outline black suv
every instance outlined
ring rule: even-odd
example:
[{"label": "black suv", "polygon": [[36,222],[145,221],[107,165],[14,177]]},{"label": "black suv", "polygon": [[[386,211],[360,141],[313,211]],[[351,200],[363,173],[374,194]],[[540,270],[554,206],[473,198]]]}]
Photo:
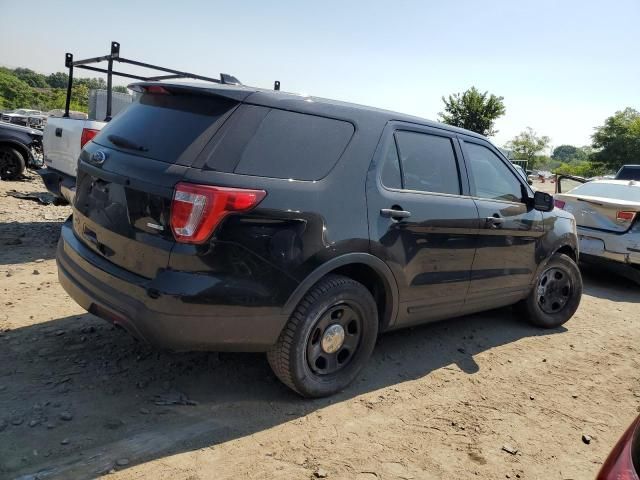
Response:
[{"label": "black suv", "polygon": [[346,387],[357,375],[373,351],[377,333],[518,303],[522,315],[541,327],[556,327],[567,321],[577,309],[582,291],[574,217],[553,207],[552,196],[532,190],[503,155],[482,136],[423,119],[335,101],[238,86],[206,86],[147,82],[132,86],[142,94],[139,100],[107,125],[82,151],[79,161],[73,218],[63,226],[57,254],[60,281],[68,293],[89,312],[123,327],[138,338],[155,345],[176,350],[264,351],[277,377],[298,393],[311,397],[329,395]]}]

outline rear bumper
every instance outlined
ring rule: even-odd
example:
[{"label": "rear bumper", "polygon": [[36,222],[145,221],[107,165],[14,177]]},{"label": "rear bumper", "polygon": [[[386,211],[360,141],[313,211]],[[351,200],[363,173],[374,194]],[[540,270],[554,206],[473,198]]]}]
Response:
[{"label": "rear bumper", "polygon": [[41,177],[48,191],[58,198],[63,199],[72,204],[75,194],[75,177],[66,174],[54,169],[48,168],[43,168],[37,171],[37,172]]},{"label": "rear bumper", "polygon": [[640,265],[620,262],[603,257],[586,254],[581,254],[580,261],[585,264],[597,266],[629,279],[639,284],[640,284]]},{"label": "rear bumper", "polygon": [[632,231],[622,234],[609,233],[578,227],[577,231],[580,244],[581,258],[584,254],[593,259],[595,257],[611,262],[616,262],[622,264],[634,265],[640,267],[640,231]]},{"label": "rear bumper", "polygon": [[176,350],[266,351],[275,343],[288,318],[280,308],[272,306],[254,306],[199,303],[193,300],[200,298],[203,291],[210,288],[217,280],[210,275],[167,270],[160,271],[155,279],[145,279],[112,264],[83,245],[76,237],[69,221],[63,226],[56,256],[60,283],[69,295],[81,306],[91,313],[124,328],[140,340],[158,347]]}]

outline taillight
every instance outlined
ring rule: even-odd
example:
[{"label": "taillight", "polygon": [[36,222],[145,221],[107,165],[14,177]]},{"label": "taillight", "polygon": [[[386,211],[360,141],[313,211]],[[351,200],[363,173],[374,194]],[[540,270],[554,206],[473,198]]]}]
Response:
[{"label": "taillight", "polygon": [[563,209],[566,203],[565,201],[557,199],[554,199],[554,203],[555,207],[562,209]]},{"label": "taillight", "polygon": [[635,420],[615,446],[599,472],[597,480],[640,480],[633,462],[633,452],[635,437],[635,433],[638,423],[638,419]]},{"label": "taillight", "polygon": [[628,222],[633,221],[634,217],[635,219],[636,212],[630,211],[618,211],[616,217],[617,221],[624,222]]},{"label": "taillight", "polygon": [[81,148],[82,148],[98,134],[100,130],[85,128],[83,128],[81,136]]},{"label": "taillight", "polygon": [[232,213],[245,212],[257,206],[266,195],[266,191],[246,189],[182,183],[176,185],[172,202],[170,224],[175,238],[177,242],[198,244],[207,241],[215,229],[226,216]]},{"label": "taillight", "polygon": [[161,86],[157,85],[152,85],[144,87],[143,88],[145,93],[154,94],[156,94],[169,95],[170,93],[167,89]]}]

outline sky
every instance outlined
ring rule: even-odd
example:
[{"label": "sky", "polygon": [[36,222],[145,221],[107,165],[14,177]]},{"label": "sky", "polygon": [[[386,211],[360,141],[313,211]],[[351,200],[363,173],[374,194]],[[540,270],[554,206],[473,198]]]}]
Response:
[{"label": "sky", "polygon": [[107,54],[112,40],[121,42],[121,56],[216,78],[220,72],[233,74],[246,84],[270,89],[278,79],[283,90],[365,104],[436,120],[443,106],[441,97],[473,87],[504,97],[507,113],[495,123],[498,133],[491,139],[499,147],[527,127],[551,138],[551,145],[589,145],[593,129],[616,111],[629,107],[640,109],[640,0],[547,0],[525,1],[502,0],[410,1],[261,1],[119,1],[93,2],[81,1],[0,0],[0,66],[25,67],[44,73],[64,70],[64,52],[72,52],[76,59]]}]

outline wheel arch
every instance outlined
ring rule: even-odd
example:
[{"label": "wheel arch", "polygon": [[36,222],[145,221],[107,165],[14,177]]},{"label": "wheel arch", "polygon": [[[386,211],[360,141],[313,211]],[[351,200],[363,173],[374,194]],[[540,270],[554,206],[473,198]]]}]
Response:
[{"label": "wheel arch", "polygon": [[553,253],[553,254],[558,253],[564,254],[570,257],[573,261],[577,263],[578,259],[578,255],[577,250],[573,245],[565,244],[556,249]]},{"label": "wheel arch", "polygon": [[30,153],[28,148],[23,144],[17,141],[9,139],[0,138],[0,147],[8,147],[13,148],[19,152],[23,157],[24,162],[25,166],[29,163],[30,157]]},{"label": "wheel arch", "polygon": [[377,303],[380,326],[380,331],[387,329],[396,319],[399,306],[397,282],[391,270],[382,260],[375,256],[367,253],[354,253],[343,254],[328,261],[313,271],[303,280],[289,297],[283,308],[283,312],[290,315],[303,297],[320,279],[329,274],[339,274],[350,278],[363,284],[372,294]]}]

